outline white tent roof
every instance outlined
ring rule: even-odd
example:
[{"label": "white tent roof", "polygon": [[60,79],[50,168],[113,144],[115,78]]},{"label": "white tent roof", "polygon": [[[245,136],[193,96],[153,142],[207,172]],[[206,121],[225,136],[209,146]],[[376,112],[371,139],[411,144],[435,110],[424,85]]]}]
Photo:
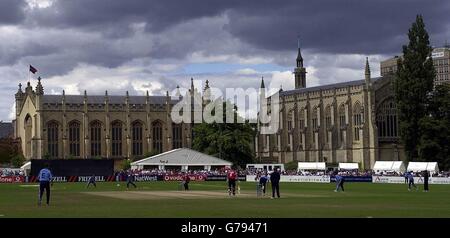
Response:
[{"label": "white tent roof", "polygon": [[169,151],[150,157],[131,163],[132,166],[154,165],[177,166],[203,166],[207,165],[216,166],[231,166],[232,163],[209,155],[201,153],[197,151],[185,148],[180,148]]},{"label": "white tent roof", "polygon": [[298,170],[326,170],[326,166],[325,162],[298,162]]},{"label": "white tent roof", "polygon": [[19,168],[23,170],[30,169],[31,169],[31,161],[28,161],[30,162],[27,162],[22,166]]},{"label": "white tent roof", "polygon": [[401,161],[376,161],[373,168],[374,171],[389,171],[404,172],[406,168],[405,167],[403,162]]},{"label": "white tent roof", "polygon": [[360,169],[359,168],[359,167],[358,163],[339,163],[339,169],[354,170]]},{"label": "white tent roof", "polygon": [[407,170],[410,171],[414,171],[414,172],[427,170],[431,172],[439,171],[438,163],[436,162],[409,162]]}]

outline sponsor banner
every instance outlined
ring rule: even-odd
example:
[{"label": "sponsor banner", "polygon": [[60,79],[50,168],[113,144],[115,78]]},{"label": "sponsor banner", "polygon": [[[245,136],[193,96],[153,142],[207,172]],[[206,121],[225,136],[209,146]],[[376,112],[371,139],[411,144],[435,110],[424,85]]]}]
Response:
[{"label": "sponsor banner", "polygon": [[432,177],[430,178],[429,179],[429,183],[434,184],[450,184],[450,178],[448,177]]},{"label": "sponsor banner", "polygon": [[372,176],[372,182],[375,183],[386,183],[401,184],[405,183],[405,179],[404,177],[400,177],[382,176]]},{"label": "sponsor banner", "polygon": [[138,175],[140,176],[135,176],[135,181],[139,182],[148,181],[155,181],[162,180],[162,176],[152,175]]},{"label": "sponsor banner", "polygon": [[23,176],[3,176],[5,177],[0,177],[0,183],[21,183],[25,182],[25,177]]},{"label": "sponsor banner", "polygon": [[[184,175],[164,175],[164,181],[182,181],[184,177]],[[205,181],[205,177],[207,176],[199,175],[191,175],[189,176],[191,181]]]},{"label": "sponsor banner", "polygon": [[[396,176],[373,176],[372,180],[374,184],[375,183],[383,183],[400,184],[404,184],[408,183],[405,179],[404,177]],[[450,178],[444,177],[430,177],[429,180],[429,184],[450,184]],[[424,182],[424,178],[422,177],[415,177],[414,180],[415,184],[423,184]]]},{"label": "sponsor banner", "polygon": [[325,175],[323,176],[290,176],[282,175],[280,179],[280,182],[296,182],[315,183],[330,183],[330,177]]},{"label": "sponsor banner", "polygon": [[[80,182],[88,182],[91,177],[92,176],[78,176],[77,181]],[[106,181],[105,176],[95,176],[95,181],[98,182],[104,182]]]},{"label": "sponsor banner", "polygon": [[[330,183],[330,177],[325,175],[323,176],[307,176],[289,175],[281,175],[280,180],[280,182],[295,182],[314,183]],[[247,181],[255,181],[256,175],[247,175],[246,177]]]},{"label": "sponsor banner", "polygon": [[[205,179],[205,181],[225,181],[227,180],[227,176],[225,175],[216,175],[212,176],[207,176]],[[241,176],[243,175],[239,176],[238,175],[238,180],[241,181],[247,181],[245,180],[249,181],[246,178],[246,176]]]},{"label": "sponsor banner", "polygon": [[[345,182],[372,182],[372,176],[343,176]],[[332,182],[336,182],[335,177],[331,177],[330,181]]]}]

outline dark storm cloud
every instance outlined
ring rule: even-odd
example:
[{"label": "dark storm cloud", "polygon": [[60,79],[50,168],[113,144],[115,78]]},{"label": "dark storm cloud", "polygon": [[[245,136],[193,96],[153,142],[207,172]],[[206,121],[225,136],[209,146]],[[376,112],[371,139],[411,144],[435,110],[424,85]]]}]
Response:
[{"label": "dark storm cloud", "polygon": [[25,2],[21,0],[1,0],[0,3],[0,25],[17,23],[23,20],[24,16],[24,14]]},{"label": "dark storm cloud", "polygon": [[[226,29],[239,38],[261,49],[280,50],[290,50],[296,43],[297,35],[300,35],[302,47],[311,49],[317,52],[340,53],[373,53],[377,54],[398,52],[405,41],[408,29],[415,18],[416,14],[423,14],[427,29],[430,34],[438,34],[449,30],[450,14],[450,1],[438,0],[433,1],[407,0],[375,0],[362,1],[358,0],[336,1],[328,1],[318,0],[305,2],[293,1],[274,1],[272,7],[265,4],[255,4],[255,8],[237,8],[229,10],[230,22]],[[444,39],[432,39],[433,43],[442,44]]]},{"label": "dark storm cloud", "polygon": [[[30,11],[28,19],[31,25],[36,26],[63,28],[80,28],[84,30],[98,31],[110,38],[120,38],[132,35],[131,24],[144,22],[147,32],[157,33],[190,20],[226,14],[230,22],[223,28],[240,40],[262,50],[279,51],[292,50],[296,45],[296,37],[300,35],[302,47],[316,52],[335,53],[392,54],[400,51],[401,45],[405,42],[407,30],[415,18],[416,14],[423,14],[429,32],[437,36],[431,40],[435,44],[442,44],[446,34],[438,34],[448,31],[450,19],[450,2],[445,0],[394,0],[345,0],[341,1],[331,0],[300,1],[296,0],[273,1],[269,0],[240,1],[234,0],[225,1],[221,0],[167,0],[159,1],[137,0],[78,0],[74,1],[60,0],[54,2],[51,7]],[[196,42],[184,42],[185,46],[180,52],[164,42],[159,42],[155,48],[155,55],[159,58],[167,56],[181,57],[190,52],[190,45]],[[213,37],[205,33],[196,37]],[[186,32],[179,32],[181,39]]]},{"label": "dark storm cloud", "polygon": [[105,26],[112,27],[116,26],[118,31],[124,31],[116,24],[135,22],[147,22],[147,30],[157,32],[184,21],[207,16],[214,16],[236,4],[239,1],[207,0],[165,0],[161,1],[149,0],[129,0],[125,1],[121,0],[78,0],[74,1],[70,0],[60,0],[55,2],[52,6],[48,8],[38,9],[32,12],[32,21],[36,24],[43,24],[48,26],[61,27],[81,27],[89,29],[95,29],[104,28]]}]

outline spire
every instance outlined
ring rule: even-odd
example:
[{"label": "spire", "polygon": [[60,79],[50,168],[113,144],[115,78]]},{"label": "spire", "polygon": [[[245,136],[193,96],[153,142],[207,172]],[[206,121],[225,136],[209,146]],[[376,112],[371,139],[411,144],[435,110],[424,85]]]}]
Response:
[{"label": "spire", "polygon": [[265,88],[264,82],[264,78],[262,77],[261,81],[261,85],[260,88]]},{"label": "spire", "polygon": [[283,91],[282,84],[280,84],[280,87],[279,92],[282,92]]},{"label": "spire", "polygon": [[108,92],[109,91],[105,90],[105,94],[104,98],[105,104],[108,104],[109,101]]},{"label": "spire", "polygon": [[367,56],[366,58],[365,73],[365,83],[367,88],[370,87],[371,76],[369,63],[368,58]]},{"label": "spire", "polygon": [[[64,105],[66,102],[65,91],[63,88],[62,95],[62,104]],[[63,110],[65,110],[65,106],[63,106]]]},{"label": "spire", "polygon": [[36,94],[38,95],[42,95],[44,94],[44,90],[43,87],[41,83],[41,77],[38,77],[38,83],[36,87]]},{"label": "spire", "polygon": [[303,59],[301,53],[300,44],[300,40],[298,37],[298,53],[296,61],[297,62],[297,66],[298,68],[302,68],[303,66]]},{"label": "spire", "polygon": [[166,91],[166,104],[167,106],[170,102],[170,98],[169,93],[170,92]]},{"label": "spire", "polygon": [[366,57],[366,62],[365,71],[365,75],[369,75],[370,78],[370,68],[369,64],[368,57]]},{"label": "spire", "polygon": [[22,97],[23,93],[22,89],[22,85],[20,82],[18,86],[19,86],[17,93],[15,95],[16,99],[20,99]]},{"label": "spire", "polygon": [[210,88],[209,86],[209,82],[210,81],[206,80],[206,84],[204,90],[205,91]]},{"label": "spire", "polygon": [[150,91],[146,90],[146,97],[149,97],[149,92]]},{"label": "spire", "polygon": [[176,92],[175,96],[180,97],[181,97],[180,89],[178,88],[180,88],[178,84],[176,88]]},{"label": "spire", "polygon": [[84,90],[84,97],[87,98],[87,92],[88,91]]},{"label": "spire", "polygon": [[191,88],[193,91],[194,87],[193,78],[191,78]]}]

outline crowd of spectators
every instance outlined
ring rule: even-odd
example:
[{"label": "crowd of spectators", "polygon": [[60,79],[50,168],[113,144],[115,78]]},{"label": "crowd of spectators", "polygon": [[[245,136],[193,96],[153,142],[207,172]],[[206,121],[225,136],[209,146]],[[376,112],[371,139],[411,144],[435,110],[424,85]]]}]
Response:
[{"label": "crowd of spectators", "polygon": [[[173,176],[186,174],[209,176],[226,176],[227,174],[225,167],[220,169],[209,170],[192,170],[184,171],[180,169],[169,169],[165,170],[155,169],[138,169],[116,172],[115,176],[125,177],[131,174],[135,176],[154,176],[173,175]],[[376,171],[368,170],[364,171],[354,170],[331,170],[327,171],[321,170],[303,170],[299,171],[295,170],[285,170],[280,173],[283,175],[317,176],[329,175],[332,176],[337,174],[343,176],[354,176],[363,177],[376,175],[379,176],[404,176],[405,173],[393,171]],[[9,176],[23,176],[25,175],[24,171],[20,169],[4,168],[0,168],[0,177]],[[241,170],[236,170],[239,176],[264,174],[272,171],[263,171],[262,169],[252,168],[251,169]],[[441,171],[430,174],[433,177],[450,177],[450,171]],[[421,172],[413,172],[413,176],[419,177],[424,174]]]},{"label": "crowd of spectators", "polygon": [[24,171],[19,169],[5,168],[0,168],[0,175],[1,177],[10,176],[22,176],[24,175]]},{"label": "crowd of spectators", "polygon": [[[382,176],[404,176],[404,173],[384,171],[377,171],[367,170],[363,171],[355,170],[330,170],[326,171],[322,170],[285,170],[280,172],[283,175],[289,175],[312,176],[322,176],[327,175],[332,176],[337,175],[346,176],[363,177],[367,177],[375,175]],[[184,171],[180,169],[170,169],[166,170],[152,169],[142,170],[144,169],[123,171],[116,173],[116,177],[118,175],[124,176],[131,174],[135,176],[147,176],[180,175],[185,174],[209,176],[226,176],[227,173],[225,169],[205,170],[192,170]],[[266,174],[266,173],[270,174],[271,171],[265,171],[261,169],[251,168],[252,169],[240,170],[236,170],[240,176],[251,175]],[[450,172],[440,172],[438,173],[434,173],[430,176],[435,177],[450,177]],[[422,172],[413,173],[416,177],[422,176]]]},{"label": "crowd of spectators", "polygon": [[[227,174],[226,169],[203,170],[189,170],[185,171],[180,169],[169,169],[165,170],[155,169],[129,169],[131,170],[117,172],[115,176],[124,176],[128,175],[141,176],[161,176],[165,175],[174,176],[188,174],[194,175],[213,176],[226,176]],[[239,176],[244,176],[247,174],[245,170],[237,170]]]}]

